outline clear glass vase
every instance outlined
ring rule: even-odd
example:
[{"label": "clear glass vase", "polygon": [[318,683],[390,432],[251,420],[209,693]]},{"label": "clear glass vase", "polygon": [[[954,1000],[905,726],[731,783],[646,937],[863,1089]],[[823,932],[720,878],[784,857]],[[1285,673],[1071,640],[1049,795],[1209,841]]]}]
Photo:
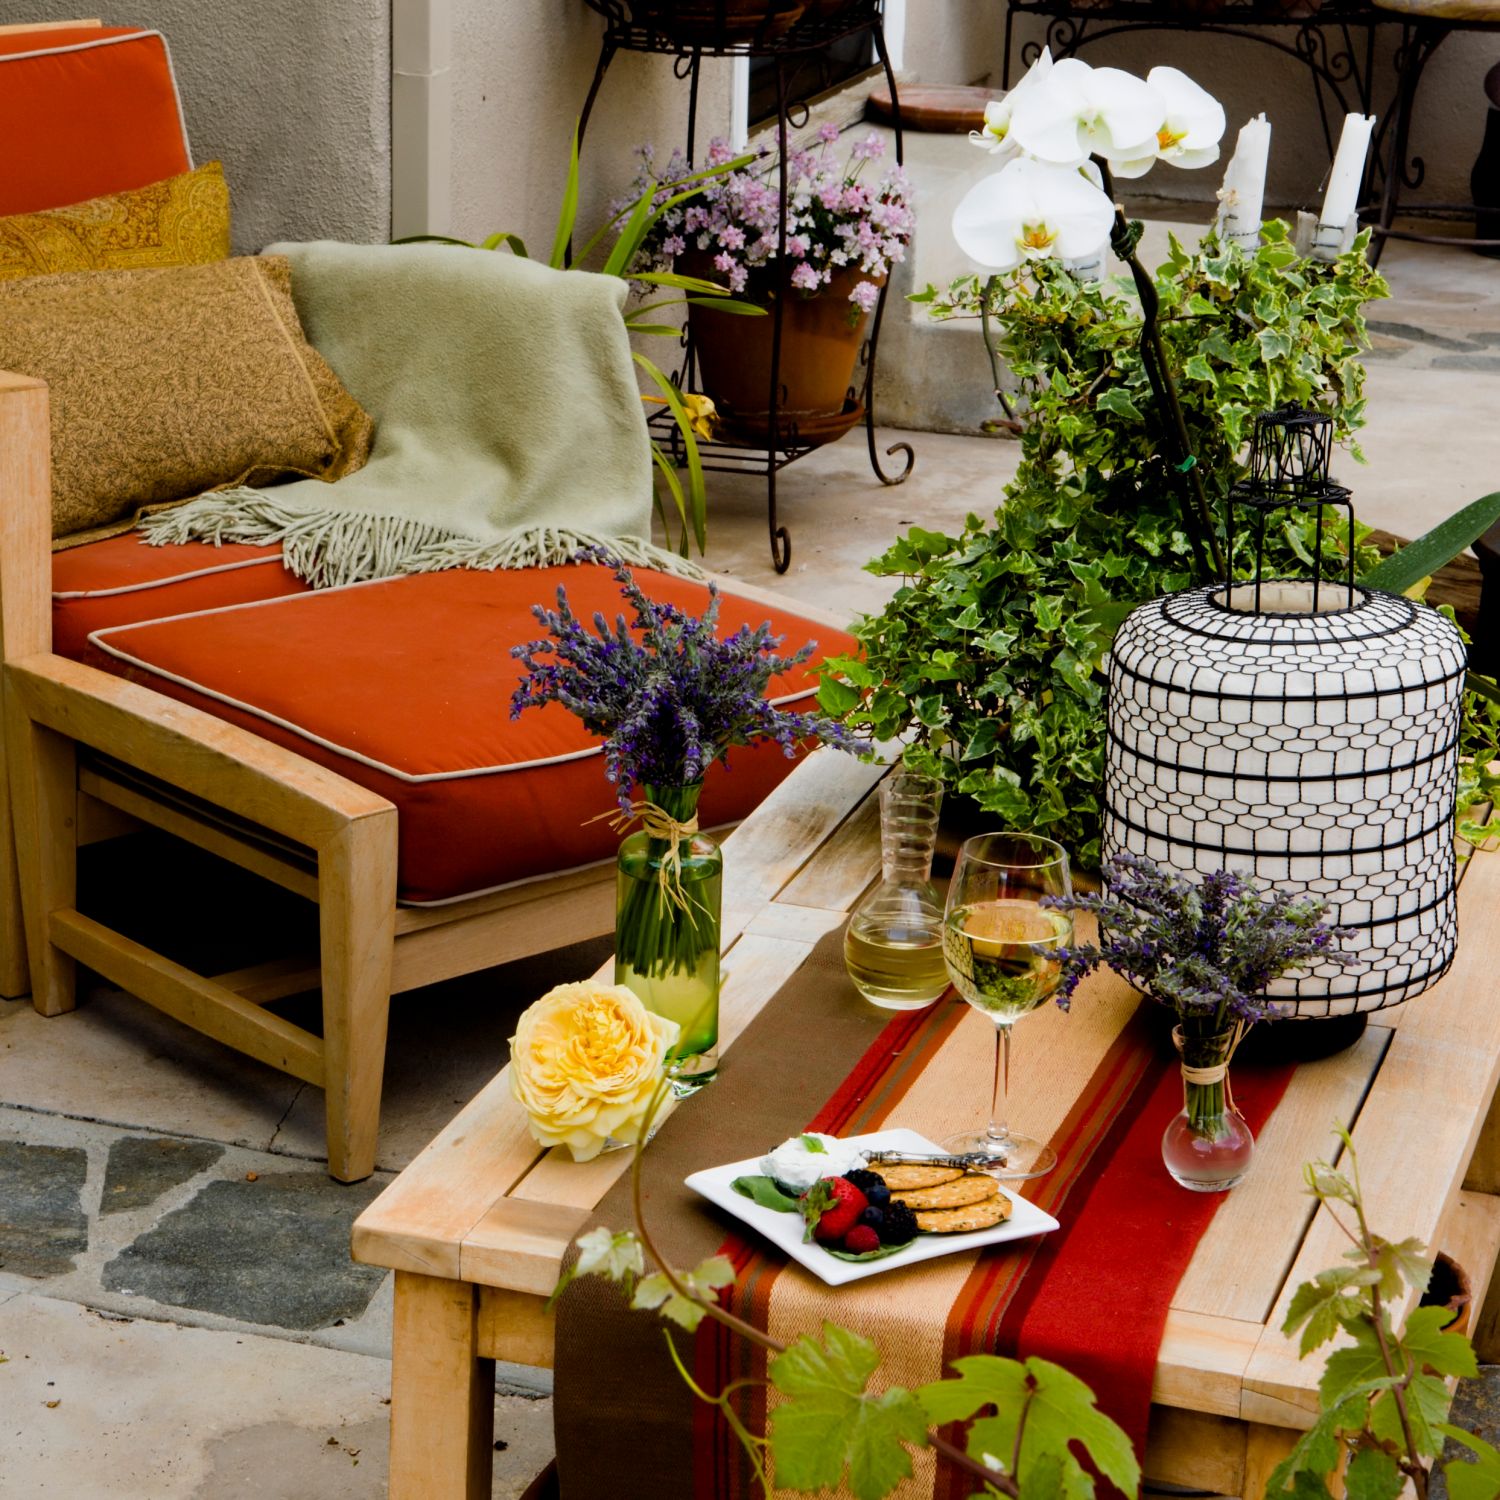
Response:
[{"label": "clear glass vase", "polygon": [[862,996],[876,1006],[901,1011],[918,1009],[933,1004],[950,985],[942,948],[944,902],[930,880],[938,826],[942,783],[897,767],[880,785],[882,881],[855,909],[845,931],[844,949],[847,972]]},{"label": "clear glass vase", "polygon": [[1179,1027],[1172,1033],[1181,1055],[1185,1106],[1169,1124],[1162,1138],[1162,1158],[1171,1176],[1181,1186],[1200,1193],[1228,1191],[1244,1179],[1252,1162],[1254,1146],[1253,1133],[1234,1104],[1227,1071],[1240,1034],[1239,1027],[1209,1035],[1189,1035]]},{"label": "clear glass vase", "polygon": [[[614,982],[629,986],[650,1011],[676,1021],[682,1030],[667,1063],[678,1096],[689,1094],[713,1079],[717,1066],[722,878],[722,854],[715,841],[703,834],[672,840],[638,830],[623,839],[617,858],[616,950]],[[688,787],[642,787],[644,799],[680,824],[694,819],[702,783]]]}]

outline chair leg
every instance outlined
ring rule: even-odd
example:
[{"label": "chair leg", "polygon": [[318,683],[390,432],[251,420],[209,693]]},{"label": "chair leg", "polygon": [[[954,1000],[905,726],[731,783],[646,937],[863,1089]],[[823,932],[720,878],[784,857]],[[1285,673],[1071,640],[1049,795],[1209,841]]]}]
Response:
[{"label": "chair leg", "polygon": [[[6,792],[6,773],[4,765],[0,764],[0,998],[15,999],[29,992],[30,980],[11,799]],[[0,762],[4,760],[3,736],[0,736]]]},{"label": "chair leg", "polygon": [[319,890],[323,993],[325,1099],[329,1172],[338,1180],[354,1183],[374,1171],[386,1044],[394,939],[397,843],[395,809],[388,813],[349,821],[319,854]]},{"label": "chair leg", "polygon": [[55,1016],[75,1008],[75,966],[71,957],[53,946],[48,935],[52,912],[76,909],[77,829],[77,791],[76,748],[72,740],[34,723],[13,701],[8,708],[6,752],[9,763],[19,887],[22,897],[33,1006],[43,1016]]}]

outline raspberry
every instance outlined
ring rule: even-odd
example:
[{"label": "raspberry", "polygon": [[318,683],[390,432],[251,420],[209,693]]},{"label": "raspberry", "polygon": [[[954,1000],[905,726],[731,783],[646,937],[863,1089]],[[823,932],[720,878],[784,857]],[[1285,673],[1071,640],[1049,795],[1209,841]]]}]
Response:
[{"label": "raspberry", "polygon": [[869,1202],[858,1187],[841,1177],[820,1179],[802,1198],[804,1218],[811,1224],[813,1237],[823,1243],[838,1243],[853,1228]]},{"label": "raspberry", "polygon": [[914,1238],[919,1232],[914,1212],[905,1203],[893,1202],[886,1207],[884,1224],[878,1233],[883,1244],[903,1244]]},{"label": "raspberry", "polygon": [[877,1172],[866,1169],[857,1169],[845,1174],[845,1178],[865,1193],[869,1203],[881,1208],[889,1201],[890,1191],[883,1177]]},{"label": "raspberry", "polygon": [[880,1244],[880,1238],[874,1229],[864,1224],[857,1224],[845,1235],[843,1248],[850,1253],[862,1254],[878,1249]]}]

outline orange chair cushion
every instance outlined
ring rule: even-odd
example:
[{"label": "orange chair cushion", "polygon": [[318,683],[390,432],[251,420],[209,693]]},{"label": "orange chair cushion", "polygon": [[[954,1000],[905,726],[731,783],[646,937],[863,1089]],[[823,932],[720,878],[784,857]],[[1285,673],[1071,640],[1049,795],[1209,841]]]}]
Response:
[{"label": "orange chair cushion", "polygon": [[144,186],[188,171],[192,167],[175,80],[166,43],[160,33],[140,28],[45,29],[0,35],[0,135],[5,163],[0,173],[0,216],[54,208]]},{"label": "orange chair cushion", "polygon": [[109,626],[162,618],[306,591],[307,585],[281,565],[281,546],[194,543],[156,547],[144,545],[137,536],[126,534],[56,553],[52,557],[54,650],[57,654],[109,670],[115,661],[88,641],[91,633]]},{"label": "orange chair cushion", "polygon": [[[562,583],[579,618],[620,612],[618,586],[607,568],[583,566],[491,572],[463,570],[417,575],[95,632],[94,643],[115,659],[114,670],[304,755],[389,799],[400,810],[399,896],[408,903],[435,903],[610,857],[619,840],[606,821],[589,821],[616,806],[599,743],[568,710],[554,704],[510,718],[509,703],[522,669],[509,648],[540,633],[530,605],[551,602]],[[710,770],[699,809],[704,827],[742,818],[766,796],[794,765],[775,744],[732,749],[728,766]],[[820,656],[850,649],[852,640],[783,611],[725,593],[719,621],[723,632],[768,619],[792,649],[815,637]],[[636,574],[652,598],[701,612],[708,591],[698,583],[644,571]],[[818,657],[770,684],[773,699],[813,708]]]}]

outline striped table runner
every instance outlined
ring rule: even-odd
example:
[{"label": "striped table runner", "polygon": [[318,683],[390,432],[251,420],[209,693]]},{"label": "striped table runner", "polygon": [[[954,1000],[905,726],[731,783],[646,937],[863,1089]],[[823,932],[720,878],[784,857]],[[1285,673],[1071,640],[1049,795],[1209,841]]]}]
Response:
[{"label": "striped table runner", "polygon": [[[899,1124],[938,1139],[983,1121],[993,1065],[993,1026],[951,996],[929,1010],[885,1020],[858,1000],[844,973],[838,934],[823,941],[728,1053],[718,1083],[677,1112],[648,1151],[646,1219],[665,1256],[685,1267],[722,1248],[739,1271],[728,1299],[734,1310],[785,1343],[829,1319],[873,1339],[883,1352],[879,1382],[913,1387],[938,1378],[952,1358],[977,1351],[1042,1355],[1074,1370],[1143,1449],[1154,1367],[1172,1295],[1220,1199],[1184,1191],[1170,1181],[1160,1161],[1160,1134],[1181,1103],[1181,1082],[1160,1020],[1122,980],[1100,973],[1082,986],[1069,1015],[1047,1006],[1018,1027],[1012,1054],[1011,1119],[1017,1128],[1051,1140],[1061,1159],[1054,1172],[1025,1186],[1025,1195],[1063,1221],[1060,1231],[1018,1244],[945,1257],[839,1288],[828,1287],[755,1238],[724,1231],[731,1222],[679,1186],[690,1170],[758,1154],[802,1128],[850,1135]],[[614,1289],[591,1278],[569,1290],[559,1308],[554,1416],[563,1500],[596,1495],[748,1500],[757,1487],[737,1443],[716,1411],[692,1400],[668,1360],[660,1323],[626,1309]],[[707,1319],[694,1339],[674,1334],[684,1361],[706,1390],[765,1375],[764,1356]],[[1236,1098],[1258,1132],[1288,1084],[1293,1068],[1236,1069]],[[913,1454],[915,1476],[897,1492],[901,1500],[960,1500],[972,1487],[926,1450]],[[622,1228],[630,1222],[627,1182],[603,1201],[595,1221]],[[755,1384],[745,1390],[741,1414],[755,1431],[766,1421],[766,1388]]]}]

